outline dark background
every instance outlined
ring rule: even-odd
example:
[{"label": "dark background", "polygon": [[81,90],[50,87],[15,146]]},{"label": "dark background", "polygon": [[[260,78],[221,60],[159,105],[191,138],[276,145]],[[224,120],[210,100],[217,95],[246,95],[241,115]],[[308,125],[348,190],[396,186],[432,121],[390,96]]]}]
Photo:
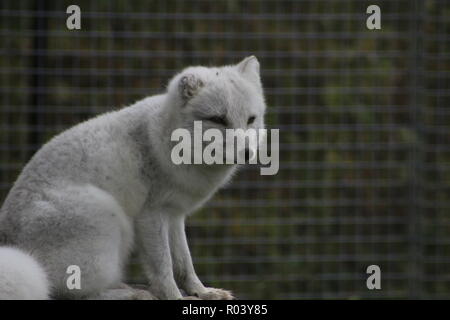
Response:
[{"label": "dark background", "polygon": [[[308,298],[450,298],[450,5],[448,1],[379,0],[369,1],[306,0],[302,1],[207,1],[203,0],[181,1],[19,1],[1,0],[0,6],[0,202],[4,198],[23,166],[40,146],[58,132],[100,113],[120,108],[149,95],[162,92],[168,80],[175,72],[189,65],[218,65],[234,63],[253,53],[260,61],[268,106],[267,127],[280,129],[281,167],[277,176],[260,176],[257,167],[247,167],[200,212],[189,219],[188,233],[197,272],[207,285],[232,289],[239,298],[293,299]],[[382,30],[372,31],[366,28],[366,9],[371,3],[381,6]],[[81,6],[82,29],[71,31],[66,28],[66,9],[71,3]],[[381,266],[382,290],[366,289],[366,267],[372,264]],[[130,282],[143,282],[137,264],[130,265]]]}]

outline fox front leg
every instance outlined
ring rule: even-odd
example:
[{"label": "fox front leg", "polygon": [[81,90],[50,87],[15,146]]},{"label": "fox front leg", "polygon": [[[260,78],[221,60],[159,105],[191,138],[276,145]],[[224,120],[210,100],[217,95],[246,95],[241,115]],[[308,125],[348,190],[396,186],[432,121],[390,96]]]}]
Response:
[{"label": "fox front leg", "polygon": [[180,288],[186,291],[187,295],[199,297],[199,298],[205,300],[232,300],[234,298],[230,291],[214,288],[205,287],[201,282],[195,272],[187,242],[185,231],[185,218],[182,216],[172,216],[169,221],[169,240],[171,253],[173,264],[173,270],[176,281]]},{"label": "fox front leg", "polygon": [[167,216],[158,212],[144,212],[137,218],[136,229],[139,245],[141,262],[146,276],[149,282],[149,291],[159,299],[183,299],[182,295],[176,284],[173,274],[172,263],[170,252],[168,232],[168,225]]}]

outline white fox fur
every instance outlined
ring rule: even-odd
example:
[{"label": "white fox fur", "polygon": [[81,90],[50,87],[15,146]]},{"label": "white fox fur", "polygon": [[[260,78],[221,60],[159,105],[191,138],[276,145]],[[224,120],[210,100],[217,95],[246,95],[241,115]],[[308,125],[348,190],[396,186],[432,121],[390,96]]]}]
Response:
[{"label": "white fox fur", "polygon": [[43,300],[48,298],[49,290],[49,286],[45,272],[37,262],[29,255],[16,248],[4,247],[0,247],[0,300],[15,300],[20,299]]},{"label": "white fox fur", "polygon": [[[25,167],[8,195],[0,211],[0,245],[16,247],[0,249],[0,298],[24,299],[67,298],[115,299],[145,299],[153,296],[159,299],[182,299],[181,288],[190,296],[202,299],[232,299],[231,293],[225,290],[204,287],[195,273],[187,243],[184,228],[185,217],[197,209],[215,193],[231,177],[236,165],[176,165],[171,162],[170,156],[173,143],[170,139],[172,131],[177,128],[193,129],[193,121],[219,115],[226,115],[228,128],[263,128],[265,105],[259,74],[259,63],[255,57],[248,57],[237,65],[214,68],[198,67],[187,68],[171,80],[166,93],[144,99],[127,108],[102,115],[78,125],[58,135],[40,149]],[[138,250],[143,268],[147,277],[149,295],[121,284],[124,269],[133,248]],[[81,271],[81,288],[69,289],[67,285],[69,265],[77,265]],[[213,127],[225,130],[225,126],[206,120],[202,123],[205,129]],[[248,125],[248,119],[253,116],[256,120]]]}]

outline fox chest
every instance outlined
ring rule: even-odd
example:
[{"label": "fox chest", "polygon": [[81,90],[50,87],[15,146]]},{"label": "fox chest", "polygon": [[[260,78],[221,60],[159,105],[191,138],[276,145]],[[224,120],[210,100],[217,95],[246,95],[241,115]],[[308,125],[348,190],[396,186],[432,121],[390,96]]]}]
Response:
[{"label": "fox chest", "polygon": [[209,192],[194,192],[191,190],[173,190],[168,194],[166,199],[163,204],[164,208],[176,214],[183,214],[187,215],[192,213],[197,210],[205,204],[213,195],[215,190],[209,190]]}]

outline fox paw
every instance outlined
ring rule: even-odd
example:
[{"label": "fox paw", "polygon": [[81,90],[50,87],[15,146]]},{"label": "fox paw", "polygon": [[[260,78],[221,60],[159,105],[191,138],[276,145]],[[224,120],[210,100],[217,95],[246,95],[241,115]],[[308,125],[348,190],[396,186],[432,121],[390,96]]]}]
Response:
[{"label": "fox paw", "polygon": [[235,298],[230,291],[222,289],[216,288],[204,288],[207,289],[203,292],[196,295],[203,300],[234,300]]}]

